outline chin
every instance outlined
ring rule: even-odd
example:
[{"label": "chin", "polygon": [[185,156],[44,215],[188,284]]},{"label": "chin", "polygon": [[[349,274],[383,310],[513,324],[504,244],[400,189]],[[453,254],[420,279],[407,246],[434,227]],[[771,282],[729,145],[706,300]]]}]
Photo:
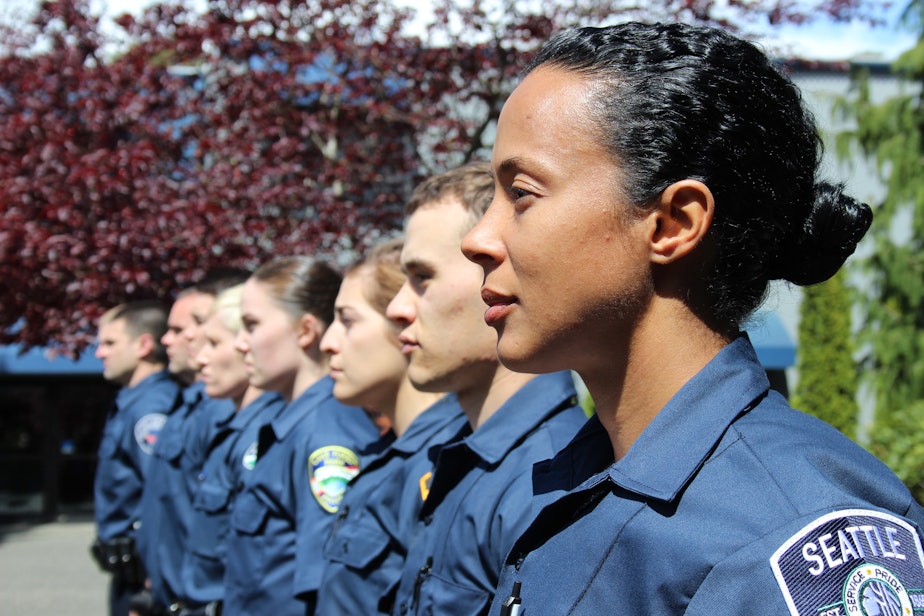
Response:
[{"label": "chin", "polygon": [[443,383],[444,379],[442,379],[437,375],[421,370],[417,370],[409,369],[407,374],[409,380],[415,389],[422,392],[435,393],[441,393],[449,390],[444,388]]},{"label": "chin", "polygon": [[498,357],[502,365],[512,371],[521,373],[540,374],[556,372],[565,368],[553,364],[549,360],[548,353],[543,353],[534,349],[524,349],[512,344],[505,344],[502,339],[498,341],[497,349]]}]

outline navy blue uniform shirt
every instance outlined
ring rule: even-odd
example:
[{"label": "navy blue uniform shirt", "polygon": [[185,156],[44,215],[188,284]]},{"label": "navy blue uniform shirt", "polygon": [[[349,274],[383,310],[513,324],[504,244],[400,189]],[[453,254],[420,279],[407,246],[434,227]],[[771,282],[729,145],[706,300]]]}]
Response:
[{"label": "navy blue uniform shirt", "polygon": [[431,450],[436,457],[431,482],[425,474],[418,479],[424,502],[407,556],[395,600],[395,614],[432,614],[441,616],[483,614],[490,605],[504,559],[510,547],[531,519],[532,467],[535,462],[549,458],[568,443],[587,419],[579,405],[571,373],[561,372],[537,376],[527,383],[473,433],[469,427],[456,438]]},{"label": "navy blue uniform shirt", "polygon": [[181,599],[187,605],[200,605],[222,599],[226,553],[226,541],[235,498],[243,486],[244,476],[254,469],[257,456],[257,439],[259,428],[276,418],[285,405],[282,396],[267,391],[219,425],[198,478],[198,487],[194,496],[187,548],[183,562]]},{"label": "navy blue uniform shirt", "polygon": [[123,536],[135,536],[135,524],[139,521],[143,486],[152,458],[153,448],[168,417],[176,405],[179,394],[179,385],[164,371],[149,376],[133,387],[123,388],[117,393],[113,407],[107,418],[100,443],[94,485],[95,516],[98,536],[104,541]]},{"label": "navy blue uniform shirt", "polygon": [[244,488],[238,496],[232,513],[225,576],[225,596],[222,613],[228,616],[267,614],[273,616],[303,615],[313,611],[316,590],[321,578],[323,542],[328,535],[347,483],[359,472],[360,460],[357,453],[379,438],[379,430],[364,410],[340,404],[332,395],[333,380],[326,376],[287,406],[275,420],[260,430],[256,468],[246,476]]},{"label": "navy blue uniform shirt", "polygon": [[769,389],[768,379],[745,335],[729,344],[670,400],[621,459],[614,463],[610,439],[595,417],[557,457],[535,467],[535,491],[546,506],[511,550],[499,584],[491,616],[505,613],[502,602],[510,600],[515,582],[519,582],[519,613],[531,616],[625,614],[709,616],[726,615],[783,615],[911,614],[924,607],[924,565],[919,533],[924,514],[905,487],[888,468],[829,425],[792,409],[781,395]]},{"label": "navy blue uniform shirt", "polygon": [[233,403],[228,400],[212,399],[204,394],[204,384],[197,382],[183,390],[183,401],[164,426],[154,452],[154,459],[142,499],[141,525],[138,537],[138,547],[150,582],[153,596],[164,606],[168,606],[179,598],[183,589],[182,570],[192,514],[193,495],[208,447],[202,444],[212,433],[216,422],[225,421],[234,411]]},{"label": "navy blue uniform shirt", "polygon": [[381,455],[370,462],[348,486],[332,531],[324,546],[325,570],[319,589],[316,614],[323,615],[389,613],[409,542],[422,503],[418,479],[433,468],[427,453],[428,445],[445,442],[468,423],[455,395],[449,394],[421,413],[395,441]]}]

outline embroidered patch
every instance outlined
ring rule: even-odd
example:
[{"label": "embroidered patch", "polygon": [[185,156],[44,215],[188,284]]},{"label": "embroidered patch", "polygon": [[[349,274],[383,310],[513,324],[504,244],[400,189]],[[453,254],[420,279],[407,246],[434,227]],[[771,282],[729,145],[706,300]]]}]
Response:
[{"label": "embroidered patch", "polygon": [[347,485],[359,472],[359,460],[355,453],[346,448],[338,446],[326,446],[316,450],[310,455],[308,464],[309,468],[310,486],[314,496],[323,509],[331,513],[337,512]]},{"label": "embroidered patch", "polygon": [[258,443],[255,441],[246,449],[242,457],[242,465],[246,470],[251,471],[254,469],[257,461],[257,455]]},{"label": "embroidered patch", "polygon": [[919,536],[912,525],[893,515],[867,510],[842,510],[822,516],[803,528],[780,547],[769,560],[792,616],[910,616],[914,613],[924,611],[924,554]]},{"label": "embroidered patch", "polygon": [[432,471],[428,471],[428,472],[421,476],[419,480],[419,485],[421,497],[422,501],[426,501],[428,497],[430,491],[430,487],[432,482]]},{"label": "embroidered patch", "polygon": [[142,416],[135,424],[133,430],[134,437],[138,445],[144,453],[150,455],[153,451],[154,446],[157,441],[160,432],[167,420],[167,415],[159,413],[153,413]]}]

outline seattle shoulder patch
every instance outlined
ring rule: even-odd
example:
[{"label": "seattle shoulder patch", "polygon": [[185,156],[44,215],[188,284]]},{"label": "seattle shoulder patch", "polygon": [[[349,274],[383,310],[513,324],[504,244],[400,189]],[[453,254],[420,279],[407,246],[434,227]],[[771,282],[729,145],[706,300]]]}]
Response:
[{"label": "seattle shoulder patch", "polygon": [[158,438],[160,432],[167,420],[167,415],[159,413],[151,413],[141,417],[135,424],[133,428],[133,432],[136,442],[142,451],[148,455],[152,454],[154,446]]},{"label": "seattle shoulder patch", "polygon": [[255,441],[244,451],[241,461],[243,467],[248,471],[252,471],[255,467],[257,460],[258,443]]},{"label": "seattle shoulder patch", "polygon": [[357,455],[349,449],[341,446],[326,446],[313,451],[308,460],[310,485],[313,495],[322,508],[328,512],[333,513],[337,512],[347,485],[359,472],[359,460]]},{"label": "seattle shoulder patch", "polygon": [[784,543],[770,558],[773,571],[792,616],[910,616],[924,611],[924,553],[918,533],[911,524],[893,515],[869,510],[843,510],[826,514],[804,527]]}]

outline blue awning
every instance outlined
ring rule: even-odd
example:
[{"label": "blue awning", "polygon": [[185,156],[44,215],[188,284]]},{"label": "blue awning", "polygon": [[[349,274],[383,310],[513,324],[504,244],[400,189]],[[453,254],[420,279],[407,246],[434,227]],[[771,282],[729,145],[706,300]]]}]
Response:
[{"label": "blue awning", "polygon": [[16,374],[21,375],[101,375],[103,370],[102,362],[94,356],[96,346],[89,346],[76,361],[62,356],[56,356],[46,348],[33,348],[23,353],[21,345],[0,346],[0,375]]},{"label": "blue awning", "polygon": [[766,370],[781,370],[794,365],[796,356],[796,346],[776,312],[759,312],[751,318],[745,328],[763,366]]}]

